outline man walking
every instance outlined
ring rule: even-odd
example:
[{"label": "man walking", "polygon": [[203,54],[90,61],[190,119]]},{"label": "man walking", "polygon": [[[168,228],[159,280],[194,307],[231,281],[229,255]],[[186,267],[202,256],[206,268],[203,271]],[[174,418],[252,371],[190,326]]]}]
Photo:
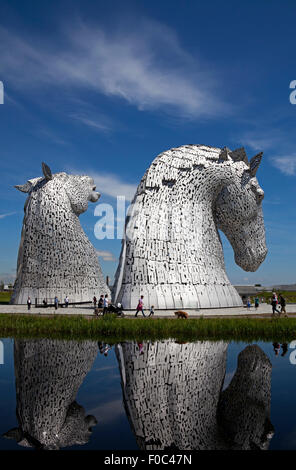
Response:
[{"label": "man walking", "polygon": [[103,316],[108,310],[108,303],[109,305],[108,298],[108,294],[106,294],[104,299],[104,303]]},{"label": "man walking", "polygon": [[285,314],[284,317],[288,317],[286,310],[286,299],[281,295],[283,294],[279,294],[279,302],[281,306],[281,310],[280,317],[283,313]]},{"label": "man walking", "polygon": [[31,300],[29,296],[27,300],[28,312],[31,308]]}]

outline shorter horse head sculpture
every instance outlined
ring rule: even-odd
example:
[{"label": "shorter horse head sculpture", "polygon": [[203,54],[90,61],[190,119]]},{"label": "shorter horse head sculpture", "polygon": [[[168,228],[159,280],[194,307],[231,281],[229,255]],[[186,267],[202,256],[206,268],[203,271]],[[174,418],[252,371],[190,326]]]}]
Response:
[{"label": "shorter horse head sculpture", "polygon": [[29,295],[32,299],[38,299],[40,304],[44,298],[51,304],[56,295],[61,302],[67,295],[70,302],[89,301],[93,298],[94,293],[101,294],[109,293],[99,265],[97,252],[88,239],[79,222],[79,216],[88,209],[88,202],[96,202],[100,196],[96,189],[93,179],[89,176],[69,175],[64,172],[53,174],[47,164],[42,164],[43,177],[29,179],[26,184],[15,186],[20,191],[28,194],[24,209],[24,220],[18,259],[17,276],[11,303],[25,304]]},{"label": "shorter horse head sculpture", "polygon": [[34,191],[35,193],[46,186],[46,190],[55,192],[58,190],[63,192],[58,195],[62,198],[69,199],[70,204],[73,211],[76,215],[80,215],[87,210],[89,201],[96,203],[100,196],[96,189],[93,178],[87,176],[69,175],[65,173],[58,173],[53,175],[50,168],[43,161],[42,165],[42,169],[44,177],[36,178],[28,180],[24,185],[16,185],[15,188],[30,195]]}]

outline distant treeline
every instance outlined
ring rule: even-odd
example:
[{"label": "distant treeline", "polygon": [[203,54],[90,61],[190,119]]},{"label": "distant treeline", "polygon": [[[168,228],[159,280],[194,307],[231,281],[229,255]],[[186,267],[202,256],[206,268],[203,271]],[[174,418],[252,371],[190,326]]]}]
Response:
[{"label": "distant treeline", "polygon": [[[278,294],[281,293],[286,300],[287,303],[296,303],[296,291],[281,291],[278,290],[274,291]],[[272,296],[272,292],[271,292],[261,291],[263,292],[259,292],[255,295],[253,295],[252,294],[251,299],[253,303],[257,295],[260,299],[264,298],[265,302],[270,303],[271,301]]]}]

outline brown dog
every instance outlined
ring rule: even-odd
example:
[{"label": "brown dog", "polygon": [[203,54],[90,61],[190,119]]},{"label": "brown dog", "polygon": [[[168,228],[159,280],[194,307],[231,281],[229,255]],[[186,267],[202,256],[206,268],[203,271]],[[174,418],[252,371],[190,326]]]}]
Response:
[{"label": "brown dog", "polygon": [[94,311],[94,315],[98,316],[101,315],[102,315],[103,309],[99,308],[95,308]]},{"label": "brown dog", "polygon": [[175,315],[179,318],[188,319],[188,313],[184,311],[178,311],[174,313],[176,314]]}]

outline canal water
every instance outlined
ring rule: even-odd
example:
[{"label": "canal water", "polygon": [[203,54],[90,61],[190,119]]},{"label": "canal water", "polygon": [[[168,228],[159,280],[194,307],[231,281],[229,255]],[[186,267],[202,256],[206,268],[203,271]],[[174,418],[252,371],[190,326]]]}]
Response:
[{"label": "canal water", "polygon": [[295,393],[296,385],[295,344],[258,342],[250,344],[239,342],[206,342],[182,343],[171,340],[139,343],[131,342],[110,345],[93,341],[15,340],[3,338],[1,342],[0,373],[0,449],[29,450],[36,448],[61,449],[135,450],[140,449],[154,450],[167,449],[296,449],[296,408]]}]

